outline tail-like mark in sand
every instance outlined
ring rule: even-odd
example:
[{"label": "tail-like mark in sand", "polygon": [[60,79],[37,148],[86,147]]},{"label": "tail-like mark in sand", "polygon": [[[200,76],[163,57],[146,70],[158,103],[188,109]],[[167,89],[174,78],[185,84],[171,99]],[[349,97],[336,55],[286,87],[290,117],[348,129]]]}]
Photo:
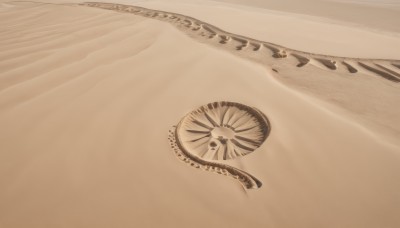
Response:
[{"label": "tail-like mark in sand", "polygon": [[240,38],[241,37],[232,37],[232,39],[240,43],[240,45],[236,47],[236,50],[241,50],[249,46],[249,40]]},{"label": "tail-like mark in sand", "polygon": [[348,63],[344,61],[342,61],[342,64],[345,65],[350,73],[356,73],[359,71],[357,69]]},{"label": "tail-like mark in sand", "polygon": [[400,64],[392,63],[392,65],[400,69]]},{"label": "tail-like mark in sand", "polygon": [[395,82],[400,82],[400,79],[395,76],[392,75],[386,72],[372,67],[368,65],[361,62],[359,62],[357,63],[365,69],[376,74],[377,75],[382,77],[388,80]]},{"label": "tail-like mark in sand", "polygon": [[224,44],[228,43],[231,39],[231,37],[226,35],[219,35],[220,39],[219,43]]},{"label": "tail-like mark in sand", "polygon": [[207,37],[212,38],[213,38],[218,34],[208,26],[203,24],[202,26],[204,30],[208,32],[209,34],[209,36]]},{"label": "tail-like mark in sand", "polygon": [[185,19],[183,22],[185,23],[185,27],[186,27],[190,28],[192,25],[193,24],[192,21]]},{"label": "tail-like mark in sand", "polygon": [[302,67],[309,63],[310,61],[310,59],[298,54],[294,54],[293,52],[292,56],[294,56],[299,62],[300,63],[296,66],[298,67]]},{"label": "tail-like mark in sand", "polygon": [[270,132],[270,124],[266,116],[258,110],[245,105],[233,102],[224,102],[216,102],[205,105],[191,112],[184,117],[173,130],[170,130],[169,140],[178,158],[194,167],[208,171],[213,171],[239,180],[245,188],[250,189],[260,188],[262,184],[257,178],[243,171],[225,164],[213,162],[211,160],[226,160],[239,158],[255,151],[266,139]]},{"label": "tail-like mark in sand", "polygon": [[267,49],[271,50],[273,54],[271,55],[275,58],[286,58],[287,56],[287,54],[285,50],[282,50],[277,47],[273,46],[274,45],[264,43],[264,45]]},{"label": "tail-like mark in sand", "polygon": [[376,66],[388,72],[393,75],[398,77],[400,80],[400,73],[399,73],[384,66],[380,64],[375,64]]},{"label": "tail-like mark in sand", "polygon": [[194,27],[191,29],[194,31],[199,31],[202,27],[202,25],[197,23],[194,23]]},{"label": "tail-like mark in sand", "polygon": [[[202,38],[201,42],[206,42],[212,45],[218,45],[218,47],[228,50],[236,54],[246,58],[251,56],[251,59],[263,64],[266,64],[270,66],[286,62],[292,63],[288,56],[294,56],[299,62],[293,66],[301,68],[307,65],[311,67],[320,67],[321,63],[328,70],[336,70],[340,73],[345,72],[338,70],[338,63],[346,69],[349,74],[364,73],[358,69],[361,68],[378,75],[383,79],[398,83],[400,79],[397,72],[385,66],[392,65],[400,70],[400,63],[395,60],[369,59],[361,59],[320,55],[309,53],[291,49],[278,45],[227,32],[217,27],[191,17],[179,14],[168,12],[153,10],[135,6],[110,3],[89,2],[80,4],[85,6],[94,7],[121,12],[130,13],[167,22],[173,25],[190,36],[196,38]],[[377,60],[379,64],[372,67],[368,64]],[[269,54],[274,58],[264,58]],[[359,65],[352,65],[348,62],[354,62]],[[291,65],[285,64],[285,68]],[[257,51],[252,54],[250,52]]]},{"label": "tail-like mark in sand", "polygon": [[249,44],[253,47],[253,51],[257,51],[261,50],[262,45],[259,43],[251,43]]},{"label": "tail-like mark in sand", "polygon": [[336,70],[337,69],[336,62],[337,61],[321,58],[316,58],[314,59],[318,61],[328,68],[332,70]]}]

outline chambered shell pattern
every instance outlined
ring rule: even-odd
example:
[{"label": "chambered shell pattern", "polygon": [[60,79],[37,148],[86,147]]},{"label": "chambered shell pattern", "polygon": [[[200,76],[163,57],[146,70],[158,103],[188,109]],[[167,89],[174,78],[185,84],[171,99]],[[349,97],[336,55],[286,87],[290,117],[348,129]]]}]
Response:
[{"label": "chambered shell pattern", "polygon": [[246,172],[224,164],[213,162],[216,160],[226,160],[238,158],[254,152],[257,148],[261,146],[268,136],[270,131],[270,124],[266,116],[257,109],[238,103],[221,101],[223,102],[215,102],[202,106],[187,114],[170,133],[170,142],[176,153],[179,158],[197,168],[215,172],[229,176],[239,180],[246,188],[257,188],[261,187],[261,182]]}]

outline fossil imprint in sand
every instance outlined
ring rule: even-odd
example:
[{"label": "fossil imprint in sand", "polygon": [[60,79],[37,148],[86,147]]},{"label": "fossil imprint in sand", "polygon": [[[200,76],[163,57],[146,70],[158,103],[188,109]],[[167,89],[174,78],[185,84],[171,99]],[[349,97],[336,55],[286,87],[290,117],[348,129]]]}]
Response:
[{"label": "fossil imprint in sand", "polygon": [[212,162],[212,160],[220,160],[237,159],[253,152],[265,141],[269,134],[270,130],[270,125],[266,116],[258,110],[242,104],[231,102],[215,102],[203,106],[195,110],[184,116],[177,126],[171,131],[169,139],[172,147],[179,158],[192,166],[208,171],[212,171],[232,177],[239,180],[245,188],[252,189],[261,187],[261,182],[251,175],[243,171],[221,163]]}]

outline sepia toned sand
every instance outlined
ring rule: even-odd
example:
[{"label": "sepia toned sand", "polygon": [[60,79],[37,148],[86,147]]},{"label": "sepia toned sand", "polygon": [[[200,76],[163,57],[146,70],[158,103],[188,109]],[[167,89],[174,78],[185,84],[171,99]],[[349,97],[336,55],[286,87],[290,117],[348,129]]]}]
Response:
[{"label": "sepia toned sand", "polygon": [[[388,2],[348,2],[307,0],[302,3],[287,0],[280,3],[272,1],[151,1],[141,2],[123,0],[110,3],[84,3],[70,0],[43,3],[22,1],[0,1],[0,227],[400,227],[400,187],[400,63],[399,6]],[[189,131],[202,134],[204,130],[189,124],[195,119],[216,127],[239,124],[244,129],[262,125],[258,130],[234,142],[238,149],[252,146],[250,151],[235,152],[233,143],[226,157],[222,154],[205,154],[194,144],[179,146],[176,141],[190,139]],[[227,112],[233,121],[198,115],[195,111],[204,105],[215,104],[215,109],[226,106],[225,101],[231,102],[234,111],[218,110],[213,114]],[[255,112],[264,118],[264,124],[251,119]],[[206,140],[213,139],[215,133],[208,130]]]}]

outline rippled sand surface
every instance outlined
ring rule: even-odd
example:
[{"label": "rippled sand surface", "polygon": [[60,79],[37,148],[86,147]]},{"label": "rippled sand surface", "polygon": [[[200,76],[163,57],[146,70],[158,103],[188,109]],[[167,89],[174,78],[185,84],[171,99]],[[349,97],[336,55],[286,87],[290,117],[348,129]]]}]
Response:
[{"label": "rippled sand surface", "polygon": [[[0,1],[0,227],[399,227],[400,189],[400,75],[399,40],[395,21],[385,27],[378,22],[370,28],[358,24],[358,30],[354,33],[355,19],[341,18],[341,25],[328,23],[335,15],[322,19],[311,9],[306,22],[299,19],[299,28],[305,28],[308,22],[315,24],[298,36],[285,36],[279,43],[280,29],[273,29],[269,40],[266,26],[244,25],[250,20],[272,21],[280,16],[282,29],[293,22],[294,9],[284,9],[280,6],[257,5],[256,1],[244,6],[242,2],[218,3],[219,8],[206,1],[195,3],[174,1],[169,5],[164,1],[133,2],[121,1],[116,4],[79,4],[74,1],[45,3]],[[206,146],[190,144],[175,151],[171,146],[171,129],[178,128],[184,140],[191,140],[189,133],[207,131]],[[226,138],[233,142],[224,160],[224,154],[202,156],[202,149],[224,148]],[[185,161],[178,156],[182,148],[210,163]],[[260,126],[246,135],[228,134],[225,128],[240,131],[254,126]],[[313,32],[336,31],[336,37],[315,36]],[[210,115],[191,113],[206,104],[216,104],[203,110]],[[254,181],[252,189],[247,189],[241,177]],[[225,107],[223,101],[235,102],[231,111],[219,107]],[[340,40],[350,30],[350,40]],[[388,24],[393,15],[387,13],[385,20]],[[194,123],[196,119],[211,129]],[[190,112],[194,119],[184,119]],[[377,12],[389,12],[381,7]],[[203,11],[212,8],[207,16]],[[296,14],[304,14],[299,7]],[[239,174],[225,167],[233,167]],[[290,30],[286,35],[298,33]],[[229,119],[223,120],[225,111]]]}]

